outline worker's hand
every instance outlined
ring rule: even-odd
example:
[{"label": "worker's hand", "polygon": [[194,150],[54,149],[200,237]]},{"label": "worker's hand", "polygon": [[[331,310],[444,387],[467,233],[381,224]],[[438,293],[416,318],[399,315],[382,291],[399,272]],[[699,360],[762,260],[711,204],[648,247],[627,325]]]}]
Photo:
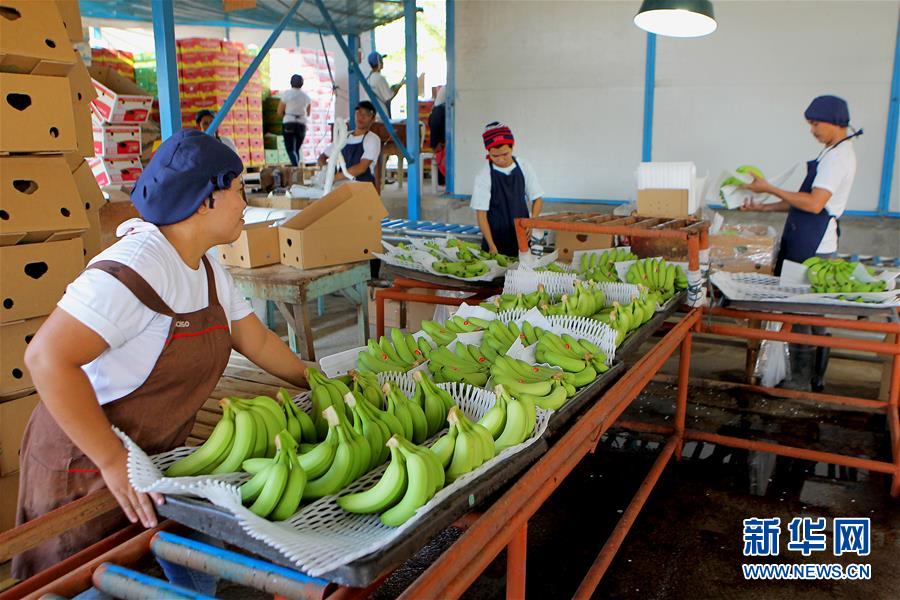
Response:
[{"label": "worker's hand", "polygon": [[767,180],[754,176],[753,181],[749,183],[742,186],[742,188],[747,189],[755,193],[770,193],[772,189],[772,186]]},{"label": "worker's hand", "polygon": [[498,252],[496,245],[492,243],[488,243],[488,250],[490,253],[497,254]]},{"label": "worker's hand", "polygon": [[157,519],[151,498],[160,506],[164,501],[163,495],[156,493],[146,494],[138,492],[130,485],[128,476],[127,461],[127,450],[123,447],[120,452],[113,458],[107,466],[101,468],[101,474],[108,488],[115,498],[131,523],[139,521],[147,528],[151,528],[157,526]]}]

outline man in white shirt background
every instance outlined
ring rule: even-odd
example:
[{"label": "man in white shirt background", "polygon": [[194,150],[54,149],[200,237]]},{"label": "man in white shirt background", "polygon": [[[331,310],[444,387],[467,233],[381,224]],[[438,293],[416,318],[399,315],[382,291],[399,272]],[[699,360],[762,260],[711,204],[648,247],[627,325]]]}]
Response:
[{"label": "man in white shirt background", "polygon": [[376,52],[371,52],[366,59],[372,69],[366,79],[388,116],[391,117],[391,102],[403,85],[405,80],[393,86],[389,84],[382,73],[384,56]]},{"label": "man in white shirt background", "polygon": [[[358,103],[355,110],[356,129],[351,133],[341,151],[347,167],[347,171],[355,181],[367,181],[375,185],[375,167],[381,148],[381,139],[374,133],[370,129],[375,119],[375,106],[370,102],[365,100]],[[333,144],[329,144],[318,158],[318,163],[320,167],[326,164],[333,151]],[[335,173],[335,184],[347,178],[340,170]]]},{"label": "man in white shirt background", "polygon": [[278,106],[277,113],[283,120],[283,134],[286,150],[292,166],[298,166],[302,153],[301,149],[305,138],[307,118],[311,111],[311,98],[301,89],[303,85],[303,77],[297,73],[291,77],[291,89],[283,92]]}]

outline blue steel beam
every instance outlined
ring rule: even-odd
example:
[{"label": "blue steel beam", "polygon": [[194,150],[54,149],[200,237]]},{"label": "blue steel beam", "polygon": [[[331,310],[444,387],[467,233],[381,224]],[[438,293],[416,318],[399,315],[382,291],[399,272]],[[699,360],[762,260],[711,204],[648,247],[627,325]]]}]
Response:
[{"label": "blue steel beam", "polygon": [[349,123],[351,129],[355,129],[355,108],[359,101],[359,79],[357,76],[358,69],[354,70],[351,63],[352,62],[358,65],[358,57],[360,45],[360,37],[356,35],[348,35],[348,45],[352,58],[348,58],[348,83],[349,113]]},{"label": "blue steel beam", "polygon": [[383,122],[387,131],[397,147],[408,161],[413,160],[405,145],[401,142],[385,110],[381,105],[368,82],[363,75],[347,44],[329,13],[322,0],[314,0],[328,26],[348,61],[349,68],[353,70],[368,96],[373,103],[379,116]]},{"label": "blue steel beam", "polygon": [[[295,0],[259,51],[259,52],[229,95],[222,108],[218,111],[206,133],[210,135],[215,135],[216,130],[220,126],[227,114],[238,98],[249,81],[255,73],[267,54],[287,25],[293,18],[303,1],[304,0]],[[157,1],[168,1],[166,0],[153,0]]]},{"label": "blue steel beam", "polygon": [[161,137],[163,141],[181,129],[181,116],[177,70],[173,4],[168,0],[152,0],[153,29],[154,35],[160,114]]},{"label": "blue steel beam", "polygon": [[419,158],[421,145],[420,136],[418,97],[417,50],[417,13],[416,0],[405,0],[404,5],[406,76],[407,106],[407,131],[406,140],[413,157],[408,158],[407,183],[407,217],[413,220],[418,220],[421,212],[421,191],[420,172],[421,166]]},{"label": "blue steel beam", "polygon": [[445,44],[447,72],[445,115],[445,171],[446,193],[451,194],[455,193],[455,96],[456,86],[455,43],[455,0],[446,0],[446,11]]},{"label": "blue steel beam", "polygon": [[107,562],[100,565],[93,573],[92,580],[96,588],[112,597],[119,598],[165,598],[173,600],[215,600],[211,597],[201,594],[193,590],[181,587],[151,576]]},{"label": "blue steel beam", "polygon": [[889,213],[893,172],[897,146],[898,118],[900,118],[900,18],[898,18],[898,27],[895,39],[895,48],[887,125],[882,170],[881,181],[877,211],[880,215]]},{"label": "blue steel beam", "polygon": [[655,87],[656,34],[648,33],[647,38],[645,72],[644,116],[643,123],[642,154],[642,162],[650,162],[652,158],[653,119]]}]

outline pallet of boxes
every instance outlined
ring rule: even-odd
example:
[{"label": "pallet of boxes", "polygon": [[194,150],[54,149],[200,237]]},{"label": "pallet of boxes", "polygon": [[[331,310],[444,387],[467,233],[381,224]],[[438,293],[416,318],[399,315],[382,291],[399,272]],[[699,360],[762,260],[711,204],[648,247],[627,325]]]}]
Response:
[{"label": "pallet of boxes", "polygon": [[0,175],[0,369],[0,531],[13,527],[18,483],[19,450],[24,427],[38,399],[23,359],[26,346],[63,294],[66,287],[84,267],[87,255],[99,250],[98,212],[103,198],[85,159],[93,156],[90,107],[94,94],[89,74],[72,42],[83,42],[78,0],[59,0],[55,3],[24,0],[3,0],[4,18],[0,18]]}]

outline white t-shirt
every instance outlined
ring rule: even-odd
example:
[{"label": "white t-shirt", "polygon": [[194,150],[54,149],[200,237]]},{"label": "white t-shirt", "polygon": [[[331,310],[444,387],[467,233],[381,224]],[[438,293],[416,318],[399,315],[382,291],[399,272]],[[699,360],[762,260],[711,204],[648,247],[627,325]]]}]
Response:
[{"label": "white t-shirt", "polygon": [[[367,81],[375,94],[381,102],[382,107],[387,111],[388,102],[393,98],[394,92],[384,76],[379,72],[372,71],[367,78]],[[377,115],[379,121],[381,120],[380,115]],[[366,97],[364,92],[363,97]]]},{"label": "white t-shirt", "polygon": [[[101,405],[126,396],[144,383],[161,353],[170,328],[171,318],[146,308],[121,282],[110,275],[94,268],[83,272],[67,289],[58,306],[99,335],[109,344],[109,348],[93,361],[83,367],[95,391]],[[202,263],[196,271],[185,264],[175,249],[157,228],[141,222],[146,231],[126,236],[90,261],[113,260],[128,266],[141,275],[171,309],[178,313],[192,312],[209,306],[206,271]],[[230,323],[247,317],[252,311],[250,305],[236,289],[230,275],[217,261],[214,248],[207,254],[214,272],[218,298]]]},{"label": "white t-shirt", "polygon": [[[369,166],[370,170],[374,177],[376,163],[380,153],[381,145],[381,139],[375,134],[371,132],[367,132],[363,135],[349,135],[347,139],[347,145],[363,143],[363,154],[361,159],[364,159],[372,161]],[[333,148],[333,144],[328,144],[323,153],[325,156],[330,157]]]},{"label": "white t-shirt", "polygon": [[[847,140],[831,150],[826,151],[820,160],[817,169],[817,173],[813,183],[813,188],[821,188],[827,190],[832,194],[826,203],[825,210],[835,218],[839,218],[845,211],[856,172],[856,158],[852,140]],[[817,250],[817,254],[824,254],[836,252],[838,246],[837,225],[835,220],[830,220],[822,240]]]},{"label": "white t-shirt", "polygon": [[285,103],[285,112],[283,122],[289,122],[306,123],[307,119],[307,108],[311,103],[311,99],[303,90],[296,88],[291,88],[281,94],[281,101]]},{"label": "white t-shirt", "polygon": [[[487,159],[484,166],[476,176],[470,203],[471,209],[485,211],[489,210],[491,194],[491,168],[506,175],[512,173],[516,166],[515,162],[507,168],[499,168]],[[543,197],[544,193],[531,166],[524,160],[516,158],[519,166],[522,170],[525,181],[525,193],[530,203],[539,198]]]}]

